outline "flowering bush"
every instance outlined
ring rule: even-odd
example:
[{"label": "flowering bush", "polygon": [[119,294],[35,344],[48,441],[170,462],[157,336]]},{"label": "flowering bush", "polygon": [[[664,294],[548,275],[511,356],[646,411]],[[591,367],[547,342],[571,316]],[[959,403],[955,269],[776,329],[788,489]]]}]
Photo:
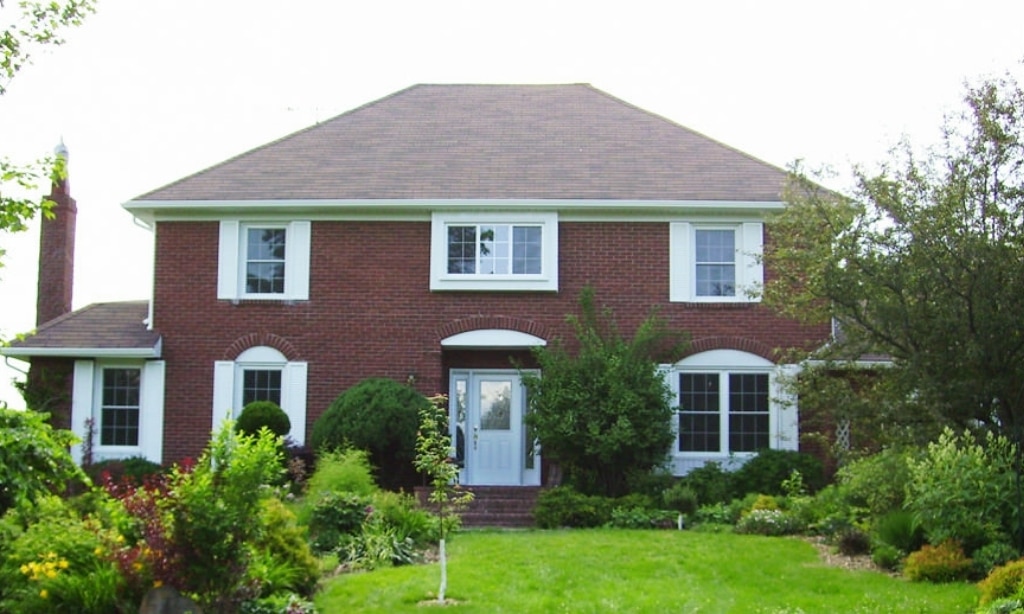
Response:
[{"label": "flowering bush", "polygon": [[58,497],[48,497],[38,501],[37,509],[23,517],[30,519],[40,512],[46,520],[24,526],[22,532],[4,547],[4,556],[0,562],[0,611],[30,614],[66,611],[87,614],[104,614],[120,611],[125,604],[119,601],[120,576],[110,561],[101,556],[103,541],[108,538],[110,532],[93,519],[79,519]]},{"label": "flowering bush", "polygon": [[772,536],[788,535],[799,533],[803,527],[797,518],[777,509],[754,509],[742,517],[735,527],[735,532],[739,533]]}]

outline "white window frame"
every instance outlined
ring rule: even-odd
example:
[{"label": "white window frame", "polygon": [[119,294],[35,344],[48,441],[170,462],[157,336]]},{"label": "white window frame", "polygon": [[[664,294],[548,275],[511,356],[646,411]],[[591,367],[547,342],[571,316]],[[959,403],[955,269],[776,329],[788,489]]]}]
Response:
[{"label": "white window frame", "polygon": [[[669,263],[670,275],[669,301],[678,302],[740,303],[760,302],[764,275],[761,257],[763,250],[763,222],[671,222],[670,227]],[[733,230],[735,234],[735,296],[701,296],[697,294],[696,281],[696,234],[698,230]]]},{"label": "white window frame", "polygon": [[[89,437],[88,420],[92,419],[92,462],[141,456],[158,463],[162,462],[165,371],[165,361],[112,360],[78,360],[74,362],[72,402],[72,429],[84,443]],[[103,376],[106,369],[140,369],[139,428],[138,445],[101,445]],[[83,462],[83,445],[79,443],[71,447],[72,456],[77,463]]]},{"label": "white window frame", "polygon": [[[778,376],[793,369],[788,365],[777,365],[759,356],[737,350],[709,350],[690,356],[675,364],[662,366],[667,384],[671,390],[676,408],[672,423],[675,437],[672,446],[672,456],[678,461],[693,466],[687,461],[698,459],[702,462],[713,460],[727,463],[734,459],[744,459],[756,455],[756,451],[732,451],[729,447],[729,374],[765,374],[769,376],[768,384],[769,404],[768,447],[772,449],[785,449],[796,450],[798,446],[798,412],[795,401],[780,385]],[[680,375],[685,373],[704,374],[717,374],[720,379],[719,396],[719,450],[715,452],[701,451],[680,451],[678,435],[680,392]]]},{"label": "white window frame", "polygon": [[[217,292],[218,299],[237,301],[242,300],[268,300],[285,301],[308,300],[309,296],[311,225],[310,221],[272,222],[246,221],[237,220],[220,221],[219,238],[218,285]],[[286,229],[285,248],[285,284],[283,293],[248,293],[246,289],[247,239],[248,229]]]},{"label": "white window frame", "polygon": [[[438,291],[558,291],[558,213],[530,213],[510,214],[488,213],[454,213],[434,212],[432,216],[430,290]],[[494,275],[477,273],[471,274],[452,274],[447,272],[448,240],[448,226],[470,226],[471,225],[537,226],[541,228],[541,272],[537,274],[512,274]]]},{"label": "white window frame", "polygon": [[280,370],[282,374],[281,383],[281,407],[289,417],[291,428],[288,435],[294,443],[301,446],[305,444],[306,400],[308,364],[304,362],[289,361],[280,351],[267,346],[258,346],[245,350],[233,361],[216,361],[214,365],[214,387],[212,421],[212,427],[215,431],[228,418],[237,419],[243,408],[242,403],[243,373],[247,370]]}]

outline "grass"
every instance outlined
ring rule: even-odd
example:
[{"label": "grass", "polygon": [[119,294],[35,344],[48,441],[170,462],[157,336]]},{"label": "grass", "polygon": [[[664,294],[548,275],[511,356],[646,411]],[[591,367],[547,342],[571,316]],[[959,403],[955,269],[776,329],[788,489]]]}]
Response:
[{"label": "grass", "polygon": [[[469,532],[456,535],[449,545],[449,582],[446,596],[461,602],[449,609],[462,613],[479,612],[595,612],[770,613],[932,613],[953,614],[973,611],[979,593],[973,585],[912,583],[877,572],[849,571],[821,565],[813,546],[796,539],[693,532],[602,530],[507,532]],[[437,564],[385,569],[368,573],[342,575],[329,580],[315,601],[320,612],[422,612],[420,602],[436,594],[440,575]]]}]

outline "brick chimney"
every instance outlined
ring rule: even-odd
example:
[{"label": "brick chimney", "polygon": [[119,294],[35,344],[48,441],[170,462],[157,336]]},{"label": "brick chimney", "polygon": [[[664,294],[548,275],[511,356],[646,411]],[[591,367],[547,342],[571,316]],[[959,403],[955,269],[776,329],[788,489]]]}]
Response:
[{"label": "brick chimney", "polygon": [[[43,217],[41,225],[36,327],[71,311],[73,283],[74,255],[77,209],[76,202],[70,195],[69,180],[65,178],[53,184],[49,198],[54,204],[52,210],[53,218]],[[56,155],[64,160],[67,169],[68,152],[62,141],[55,151]]]}]

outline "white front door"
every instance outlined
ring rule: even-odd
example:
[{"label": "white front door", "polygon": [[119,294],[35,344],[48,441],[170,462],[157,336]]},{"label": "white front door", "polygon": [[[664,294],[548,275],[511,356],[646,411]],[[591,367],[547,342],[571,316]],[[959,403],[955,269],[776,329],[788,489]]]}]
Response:
[{"label": "white front door", "polygon": [[539,484],[539,460],[532,440],[528,441],[523,423],[523,417],[526,404],[526,394],[517,372],[506,370],[480,370],[460,371],[452,370],[451,375],[451,403],[453,438],[457,445],[457,455],[463,463],[462,482],[471,485],[510,485]]}]

